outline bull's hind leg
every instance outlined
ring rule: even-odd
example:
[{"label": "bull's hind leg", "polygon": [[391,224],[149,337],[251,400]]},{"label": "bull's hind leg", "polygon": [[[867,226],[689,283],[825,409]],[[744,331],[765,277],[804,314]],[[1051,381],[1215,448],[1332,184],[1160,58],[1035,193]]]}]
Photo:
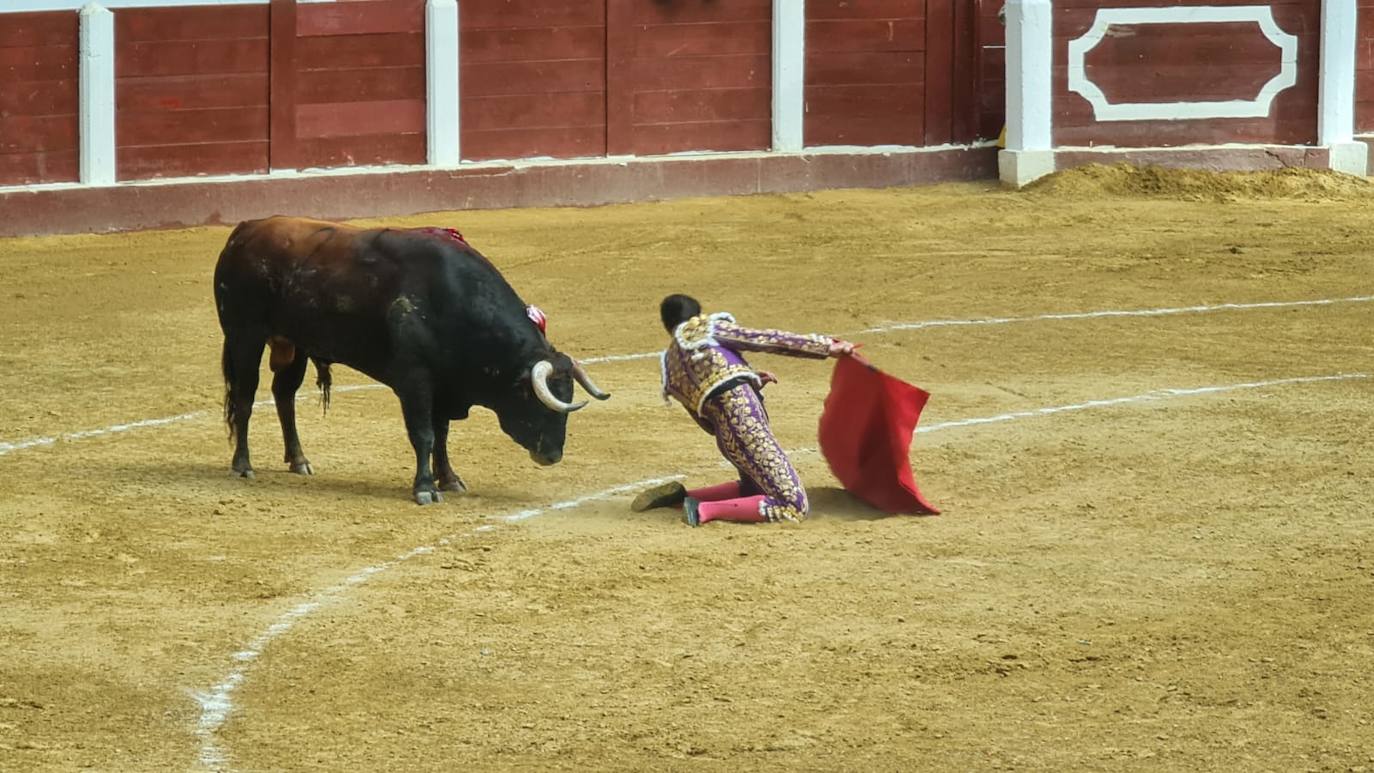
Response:
[{"label": "bull's hind leg", "polygon": [[433,476],[430,463],[435,450],[435,425],[431,390],[419,379],[415,379],[406,389],[396,389],[400,399],[406,428],[416,456],[416,472],[413,484],[413,497],[420,506],[443,501]]},{"label": "bull's hind leg", "polygon": [[309,475],[313,474],[313,470],[301,447],[296,425],[295,396],[303,381],[308,362],[308,356],[284,339],[272,338],[267,342],[271,348],[270,366],[274,374],[272,386],[272,392],[283,435],[285,453],[284,460],[294,473]]},{"label": "bull's hind leg", "polygon": [[447,418],[442,418],[436,414],[434,421],[434,472],[437,477],[438,487],[444,491],[463,493],[468,489],[465,484],[452,468],[447,446],[447,441],[450,423]]},{"label": "bull's hind leg", "polygon": [[252,479],[253,475],[249,452],[248,433],[259,376],[259,368],[266,337],[226,333],[222,359],[223,371],[226,383],[225,416],[235,448],[230,469],[239,476]]}]

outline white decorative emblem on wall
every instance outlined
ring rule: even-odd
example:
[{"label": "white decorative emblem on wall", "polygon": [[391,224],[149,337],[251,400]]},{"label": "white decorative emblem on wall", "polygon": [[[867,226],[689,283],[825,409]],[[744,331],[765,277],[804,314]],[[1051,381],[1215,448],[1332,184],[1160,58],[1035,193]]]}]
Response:
[{"label": "white decorative emblem on wall", "polygon": [[[1091,103],[1097,121],[1160,120],[1267,117],[1275,96],[1296,84],[1298,39],[1277,26],[1269,6],[1174,6],[1159,8],[1114,8],[1098,10],[1092,27],[1084,35],[1068,43],[1068,87]],[[1085,71],[1085,56],[1101,42],[1114,24],[1201,24],[1254,21],[1265,37],[1280,50],[1280,71],[1264,85],[1253,100],[1197,101],[1162,103],[1111,103],[1100,87],[1089,79]]]}]

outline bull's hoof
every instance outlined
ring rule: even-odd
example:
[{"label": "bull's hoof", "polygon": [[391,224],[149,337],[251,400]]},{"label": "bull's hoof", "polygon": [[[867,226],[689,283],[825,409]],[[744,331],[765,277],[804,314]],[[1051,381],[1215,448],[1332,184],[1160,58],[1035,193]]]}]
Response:
[{"label": "bull's hoof", "polygon": [[440,481],[439,488],[444,491],[452,492],[461,494],[467,491],[467,487],[460,477],[454,476],[453,478]]},{"label": "bull's hoof", "polygon": [[313,475],[313,469],[310,463],[303,459],[302,461],[290,464],[290,471],[293,473],[303,475]]},{"label": "bull's hoof", "polygon": [[255,472],[250,468],[245,468],[241,469],[231,469],[231,475],[233,476],[251,480],[255,478]]},{"label": "bull's hoof", "polygon": [[428,491],[415,491],[414,498],[417,504],[421,506],[440,503],[444,500],[439,491],[432,490]]}]

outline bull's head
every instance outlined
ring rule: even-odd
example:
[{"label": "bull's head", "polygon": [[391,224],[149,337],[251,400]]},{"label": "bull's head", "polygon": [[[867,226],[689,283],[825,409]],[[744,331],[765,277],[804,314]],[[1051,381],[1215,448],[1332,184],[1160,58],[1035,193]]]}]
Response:
[{"label": "bull's head", "polygon": [[513,440],[528,450],[532,459],[540,465],[551,465],[561,461],[566,434],[567,415],[588,405],[586,401],[573,402],[573,383],[579,384],[592,396],[599,400],[606,400],[611,396],[599,389],[580,364],[565,354],[556,353],[549,359],[537,360],[521,378],[515,389],[506,394],[495,407],[502,430]]}]

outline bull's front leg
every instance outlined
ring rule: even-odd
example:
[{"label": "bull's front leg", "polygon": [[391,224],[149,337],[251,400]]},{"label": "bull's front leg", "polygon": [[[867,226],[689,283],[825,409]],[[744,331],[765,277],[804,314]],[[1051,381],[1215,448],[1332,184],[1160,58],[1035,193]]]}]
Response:
[{"label": "bull's front leg", "polygon": [[433,424],[434,442],[434,469],[437,476],[439,488],[445,491],[460,493],[466,492],[467,488],[465,484],[452,468],[447,446],[447,442],[450,424],[449,420],[441,417],[436,413]]},{"label": "bull's front leg", "polygon": [[427,384],[422,386],[412,386],[404,391],[398,390],[407,431],[416,456],[416,472],[413,484],[413,496],[418,505],[426,505],[443,501],[429,466],[435,449],[435,437],[431,390]]}]

